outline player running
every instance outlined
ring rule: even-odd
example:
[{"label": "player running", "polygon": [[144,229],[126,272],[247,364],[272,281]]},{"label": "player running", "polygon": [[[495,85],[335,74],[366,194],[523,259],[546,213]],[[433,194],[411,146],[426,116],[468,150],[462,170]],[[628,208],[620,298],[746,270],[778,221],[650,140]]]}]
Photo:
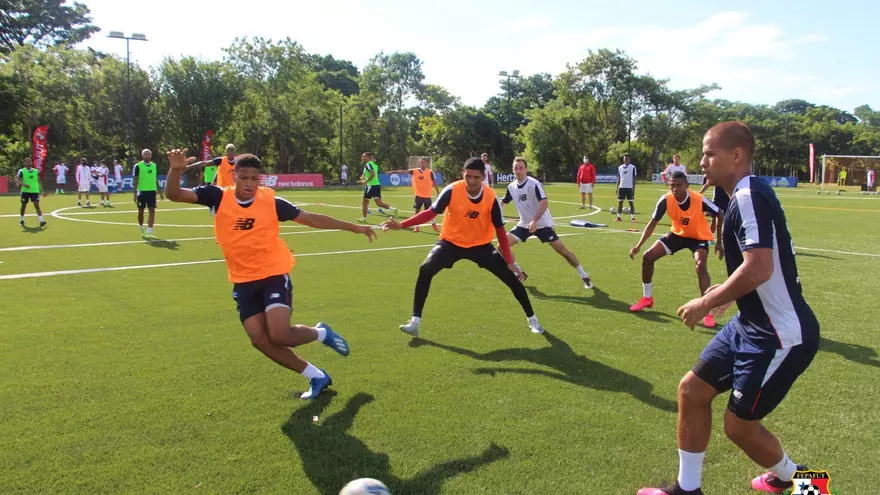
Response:
[{"label": "player running", "polygon": [[[429,163],[427,158],[421,157],[418,162],[418,168],[403,170],[397,170],[389,171],[388,173],[408,174],[412,175],[412,186],[415,194],[414,207],[415,213],[418,214],[422,209],[427,210],[431,207],[432,201],[432,197],[431,188],[433,187],[439,197],[440,191],[435,179],[433,172],[429,167]],[[435,219],[431,219],[431,224],[433,229],[438,232],[440,230],[436,223]],[[420,232],[420,228],[417,224],[412,232]]]},{"label": "player running", "polygon": [[752,479],[751,488],[768,493],[780,493],[792,487],[792,476],[798,467],[786,454],[777,438],[762,425],[762,420],[780,404],[796,380],[809,366],[819,347],[819,323],[803,297],[793,246],[782,207],[772,188],[750,173],[755,141],[750,129],[741,122],[723,122],[711,128],[704,137],[701,167],[711,183],[720,186],[732,196],[723,234],[729,279],[678,309],[684,323],[691,328],[713,308],[735,301],[740,311],[707,345],[694,367],[685,376],[679,385],[678,442],[680,464],[678,478],[673,486],[665,488],[642,488],[637,495],[701,495],[701,477],[704,458],[711,434],[712,402],[716,396],[732,389],[724,415],[724,430],[727,436],[755,462],[770,471]]},{"label": "player running", "polygon": [[46,225],[41,211],[40,202],[41,184],[39,178],[39,170],[34,168],[32,159],[27,157],[24,161],[24,168],[18,170],[15,180],[16,184],[21,187],[21,196],[20,223],[21,227],[25,227],[25,213],[28,202],[32,202],[37,213],[39,222],[41,227]]},{"label": "player running", "polygon": [[360,181],[364,186],[364,191],[362,205],[362,218],[356,220],[361,223],[366,223],[366,219],[370,199],[374,199],[380,214],[385,214],[384,207],[391,211],[392,216],[396,217],[398,209],[390,206],[381,199],[381,188],[379,180],[379,170],[378,165],[374,162],[372,153],[368,152],[363,152],[361,159],[364,164],[363,174]]},{"label": "player running", "polygon": [[[153,237],[152,229],[154,224],[157,203],[156,199],[158,187],[158,176],[156,163],[151,161],[151,150],[145,148],[142,152],[142,160],[134,165],[133,172],[134,200],[137,205],[138,213],[138,222],[142,237],[149,238]],[[144,219],[144,209],[148,209],[148,225],[145,232],[143,225]]]},{"label": "player running", "polygon": [[66,175],[70,169],[62,162],[58,162],[53,168],[53,172],[55,173],[56,183],[56,194],[64,194],[64,188],[66,184]]},{"label": "player running", "polygon": [[[471,158],[465,163],[462,180],[456,181],[445,188],[430,208],[401,222],[391,218],[382,225],[384,230],[397,230],[424,223],[445,212],[443,227],[439,241],[430,252],[421,265],[415,287],[412,319],[400,326],[400,330],[414,337],[418,337],[421,317],[433,277],[443,269],[450,268],[459,260],[466,259],[489,271],[509,287],[527,316],[529,328],[534,333],[544,333],[533,310],[527,293],[521,281],[522,273],[515,263],[504,228],[504,222],[495,192],[483,182],[486,169],[479,158]],[[491,243],[494,235],[498,238],[500,253]]]},{"label": "player running", "polygon": [[91,207],[90,202],[91,174],[91,169],[89,166],[86,158],[82,158],[79,165],[76,166],[75,175],[77,183],[77,206],[82,206],[82,195],[85,194],[86,198],[86,206],[87,208]]},{"label": "player running", "polygon": [[[655,242],[652,246],[642,257],[642,271],[643,297],[629,309],[635,313],[653,307],[652,282],[655,262],[666,255],[672,255],[685,248],[691,251],[695,262],[700,293],[705,294],[711,284],[707,266],[708,243],[715,238],[705,217],[706,213],[716,217],[719,211],[717,207],[701,194],[690,191],[688,187],[687,176],[679,170],[672,174],[669,184],[670,192],[662,196],[658,202],[651,220],[644,230],[637,244],[629,250],[629,255],[632,260],[643,245],[652,235],[657,225],[664,215],[668,214],[672,224],[671,232]],[[712,315],[707,315],[703,320],[704,327],[712,328],[716,325]],[[715,245],[715,250],[719,255],[719,259],[723,257],[723,248],[720,242]],[[721,233],[721,223],[719,220],[717,230],[719,240]]]},{"label": "player running", "polygon": [[618,178],[616,192],[618,199],[617,217],[616,222],[621,222],[621,213],[624,199],[629,200],[630,210],[630,214],[632,223],[636,223],[635,217],[634,200],[634,195],[636,171],[636,167],[630,163],[630,157],[628,153],[624,153],[623,158],[623,164],[618,167]]},{"label": "player running", "polygon": [[[519,220],[517,226],[506,235],[511,246],[525,242],[531,236],[535,236],[543,243],[547,243],[572,266],[576,269],[583,282],[585,288],[590,289],[594,288],[590,277],[584,270],[576,255],[567,248],[553,229],[554,222],[548,207],[548,200],[540,181],[527,175],[527,161],[521,157],[515,157],[513,165],[513,171],[516,177],[515,181],[510,183],[501,202],[507,204],[513,201],[519,214]],[[523,271],[523,280],[528,277]]]},{"label": "player running", "polygon": [[166,185],[167,196],[172,201],[204,205],[214,210],[214,232],[227,264],[229,281],[233,283],[233,298],[237,304],[240,320],[253,346],[278,364],[299,373],[310,381],[310,389],[300,396],[304,399],[315,399],[332,381],[329,375],[298,356],[291,348],[318,340],[345,357],[351,352],[347,341],[322,322],[313,327],[302,325],[290,325],[292,306],[292,287],[289,274],[295,264],[295,259],[286,244],[279,236],[279,222],[292,221],[315,228],[344,230],[365,235],[371,243],[375,235],[371,227],[356,225],[319,214],[309,213],[276,196],[272,189],[260,186],[261,161],[258,157],[248,154],[239,155],[234,162],[235,185],[223,188],[209,184],[189,190],[179,186],[181,173],[195,158],[186,159],[186,150],[173,150],[168,153],[170,168]]}]

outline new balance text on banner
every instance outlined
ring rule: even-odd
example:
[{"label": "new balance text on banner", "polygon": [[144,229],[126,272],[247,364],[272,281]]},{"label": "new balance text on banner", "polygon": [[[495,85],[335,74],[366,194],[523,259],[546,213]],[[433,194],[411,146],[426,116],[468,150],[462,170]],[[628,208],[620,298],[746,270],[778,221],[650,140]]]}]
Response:
[{"label": "new balance text on banner", "polygon": [[782,177],[760,176],[759,179],[760,179],[772,187],[797,187],[798,183],[798,179],[795,177]]},{"label": "new balance text on banner", "polygon": [[[380,173],[379,180],[381,186],[412,186],[412,176],[409,174],[395,174]],[[439,186],[442,182],[440,173],[435,171],[434,174],[435,180]]]},{"label": "new balance text on banner", "polygon": [[315,187],[324,187],[324,180],[322,174],[261,174],[261,185],[265,187],[269,187],[274,189],[279,188],[283,188],[304,187],[308,188]]},{"label": "new balance text on banner", "polygon": [[42,178],[45,167],[45,162],[48,152],[47,142],[48,126],[43,125],[36,128],[32,137],[32,159],[34,167],[38,169],[40,177]]},{"label": "new balance text on banner", "polygon": [[[687,174],[688,184],[703,184],[704,180],[704,176],[700,174]],[[665,183],[664,182],[661,177],[661,174],[652,174],[652,183],[659,184]]]}]

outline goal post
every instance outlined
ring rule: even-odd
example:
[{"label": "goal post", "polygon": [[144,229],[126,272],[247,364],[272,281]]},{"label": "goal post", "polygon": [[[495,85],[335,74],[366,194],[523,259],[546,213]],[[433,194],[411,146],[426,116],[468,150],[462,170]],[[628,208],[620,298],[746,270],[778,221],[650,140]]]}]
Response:
[{"label": "goal post", "polygon": [[[876,178],[880,173],[880,156],[860,155],[821,155],[821,175],[817,181],[819,185],[819,192],[829,194],[833,192],[837,193],[854,192],[858,194],[876,192],[876,187],[869,191],[868,178],[868,171],[872,169]],[[878,184],[875,177],[874,185]]]}]

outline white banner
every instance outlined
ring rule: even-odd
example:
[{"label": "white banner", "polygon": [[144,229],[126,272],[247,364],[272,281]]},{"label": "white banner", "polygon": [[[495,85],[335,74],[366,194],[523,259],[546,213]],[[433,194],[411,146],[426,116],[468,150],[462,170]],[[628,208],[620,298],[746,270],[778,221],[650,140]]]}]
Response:
[{"label": "white banner", "polygon": [[[704,176],[701,174],[687,174],[688,184],[703,184],[704,180]],[[652,174],[652,182],[656,184],[661,184],[665,182],[661,179],[661,174]]]}]

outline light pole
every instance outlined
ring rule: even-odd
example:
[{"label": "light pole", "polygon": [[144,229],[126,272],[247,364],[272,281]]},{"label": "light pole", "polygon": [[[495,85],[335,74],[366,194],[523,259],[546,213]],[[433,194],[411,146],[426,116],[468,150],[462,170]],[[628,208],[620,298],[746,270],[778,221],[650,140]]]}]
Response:
[{"label": "light pole", "polygon": [[500,71],[498,75],[507,78],[507,126],[508,144],[511,162],[513,158],[513,149],[511,132],[511,119],[510,115],[511,105],[511,78],[519,78],[519,70],[514,70],[509,75],[507,71]]},{"label": "light pole", "polygon": [[130,71],[130,53],[129,44],[130,40],[143,41],[147,41],[145,34],[134,33],[129,37],[125,36],[121,31],[111,31],[108,35],[109,38],[126,39],[126,56],[127,90],[128,123],[127,130],[128,152],[128,163],[129,167],[133,167],[133,159],[134,159],[132,143],[132,109],[131,94]]}]

